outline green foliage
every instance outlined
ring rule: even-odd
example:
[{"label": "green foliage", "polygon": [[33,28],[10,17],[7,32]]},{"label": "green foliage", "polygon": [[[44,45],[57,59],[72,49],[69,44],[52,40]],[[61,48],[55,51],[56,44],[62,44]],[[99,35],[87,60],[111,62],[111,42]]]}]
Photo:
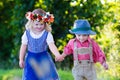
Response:
[{"label": "green foliage", "polygon": [[[6,8],[10,9],[13,7],[9,5],[11,5],[11,1],[6,1],[2,0],[1,2],[0,0],[0,5],[1,3],[0,8],[1,6],[0,11],[0,15],[1,13],[0,20],[0,28],[1,26],[0,33],[0,46],[1,44],[0,49],[0,62],[1,60],[4,56],[4,60],[6,60],[8,55],[9,57],[10,55],[10,53],[14,44],[15,43],[11,42],[11,38],[13,38],[12,34],[11,30],[10,32],[11,26],[9,24],[11,16],[11,11],[9,10],[10,11],[6,11]],[[5,31],[8,30],[10,31]],[[6,44],[8,45],[5,45]]]},{"label": "green foliage", "polygon": [[[108,63],[109,65],[109,70],[104,70],[104,69],[100,64],[96,64],[95,68],[96,66],[96,69],[98,80],[119,80],[120,78],[118,74],[120,73],[116,73],[119,71],[116,71],[116,64],[117,63],[111,62],[113,63]],[[115,65],[113,65],[114,63]],[[120,65],[117,65],[119,66],[120,66]],[[117,67],[118,69],[119,67]]]},{"label": "green foliage", "polygon": [[11,33],[12,31],[12,35],[15,37],[13,38],[12,39],[13,44],[14,42],[14,46],[11,52],[12,54],[10,56],[10,60],[9,61],[15,66],[19,66],[17,65],[19,64],[14,65],[17,61],[18,64],[19,46],[20,47],[21,40],[21,36],[25,28],[24,29],[25,22],[26,24],[25,13],[29,10],[34,8],[33,4],[34,6],[34,0],[28,1],[30,0],[15,0],[14,3],[15,4],[13,9],[12,10],[11,23],[10,24],[12,28]]},{"label": "green foliage", "polygon": [[3,16],[0,16],[0,22],[1,20],[0,25],[1,23],[0,27],[1,25],[0,34],[1,32],[0,37],[0,62],[1,60],[0,67],[2,66],[6,66],[2,63],[5,63],[2,61],[6,61],[8,63],[6,64],[11,64],[12,66],[15,65],[13,66],[19,65],[15,63],[18,62],[18,56],[20,43],[21,35],[23,31],[23,27],[25,23],[24,14],[25,16],[26,11],[28,11],[28,10],[33,8],[34,0],[28,1],[30,0],[14,0],[16,1],[12,0],[1,0],[0,3],[1,4],[0,13]]},{"label": "green foliage", "polygon": [[[100,37],[101,38],[97,39],[98,42],[104,46],[101,46],[103,50],[104,50],[107,57],[107,59],[109,62],[109,68],[110,68],[108,72],[105,74],[111,77],[108,78],[108,80],[118,80],[120,79],[119,75],[120,77],[120,67],[119,69],[120,63],[120,46],[119,42],[120,44],[120,38],[119,40],[120,36],[120,29],[119,31],[120,27],[120,19],[119,21],[120,17],[120,12],[117,11],[120,11],[120,2],[116,3],[115,2],[113,3],[106,4],[113,7],[111,7],[106,11],[109,12],[108,15],[111,15],[111,12],[114,13],[113,17],[110,19],[109,19],[110,21],[105,24],[103,29],[102,30],[100,29],[97,30],[101,32]],[[115,14],[116,12],[118,14]],[[104,78],[104,75],[103,76]]]}]

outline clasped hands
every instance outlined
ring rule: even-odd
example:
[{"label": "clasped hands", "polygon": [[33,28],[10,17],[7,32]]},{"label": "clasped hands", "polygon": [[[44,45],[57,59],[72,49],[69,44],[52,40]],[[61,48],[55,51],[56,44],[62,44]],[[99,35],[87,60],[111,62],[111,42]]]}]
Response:
[{"label": "clasped hands", "polygon": [[55,61],[56,61],[60,62],[64,60],[64,56],[62,55],[59,55],[55,56]]}]

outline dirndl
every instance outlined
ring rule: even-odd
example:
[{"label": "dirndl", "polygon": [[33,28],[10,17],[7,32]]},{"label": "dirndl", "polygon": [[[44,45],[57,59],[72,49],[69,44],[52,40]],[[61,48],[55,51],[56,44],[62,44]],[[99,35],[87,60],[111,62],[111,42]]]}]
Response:
[{"label": "dirndl", "polygon": [[38,53],[33,53],[29,51],[28,52],[25,59],[25,67],[24,68],[22,80],[60,80],[58,74],[54,63],[51,56],[50,55],[47,51],[45,51]]}]

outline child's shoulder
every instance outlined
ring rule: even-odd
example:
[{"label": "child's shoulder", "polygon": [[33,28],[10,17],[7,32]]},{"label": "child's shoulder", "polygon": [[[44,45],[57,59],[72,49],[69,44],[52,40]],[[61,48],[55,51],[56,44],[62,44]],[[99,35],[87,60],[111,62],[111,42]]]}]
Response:
[{"label": "child's shoulder", "polygon": [[30,29],[26,29],[27,30],[23,31],[27,33],[30,32]]},{"label": "child's shoulder", "polygon": [[73,43],[75,40],[75,38],[72,39],[71,40],[70,38],[69,43]]},{"label": "child's shoulder", "polygon": [[98,45],[98,43],[94,40],[96,39],[90,38],[90,43],[91,41],[92,45]]},{"label": "child's shoulder", "polygon": [[96,40],[94,38],[90,38],[90,41],[93,42]]}]

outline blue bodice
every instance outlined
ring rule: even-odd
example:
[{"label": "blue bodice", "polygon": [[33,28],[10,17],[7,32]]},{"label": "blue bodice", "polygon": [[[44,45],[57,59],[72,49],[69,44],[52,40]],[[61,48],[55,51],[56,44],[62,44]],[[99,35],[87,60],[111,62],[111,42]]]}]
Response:
[{"label": "blue bodice", "polygon": [[30,31],[28,30],[26,30],[26,34],[28,39],[28,51],[35,53],[37,53],[42,52],[47,50],[47,44],[46,40],[48,33],[46,30],[40,38],[34,38],[30,35]]}]

